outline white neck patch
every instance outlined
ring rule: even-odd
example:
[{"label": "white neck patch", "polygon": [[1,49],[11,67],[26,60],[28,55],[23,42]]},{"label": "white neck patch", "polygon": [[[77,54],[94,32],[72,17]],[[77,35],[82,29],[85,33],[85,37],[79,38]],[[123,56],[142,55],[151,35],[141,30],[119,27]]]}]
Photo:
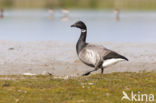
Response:
[{"label": "white neck patch", "polygon": [[81,32],[86,32],[86,30],[85,29],[81,29]]}]

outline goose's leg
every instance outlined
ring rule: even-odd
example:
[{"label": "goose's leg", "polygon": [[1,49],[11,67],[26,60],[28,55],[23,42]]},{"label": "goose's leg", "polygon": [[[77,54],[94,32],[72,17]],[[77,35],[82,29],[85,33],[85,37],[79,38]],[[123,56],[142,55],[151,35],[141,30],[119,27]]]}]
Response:
[{"label": "goose's leg", "polygon": [[82,76],[86,76],[90,74],[90,73],[98,70],[102,63],[101,62],[99,63],[95,66],[95,69],[88,72],[82,75]]},{"label": "goose's leg", "polygon": [[82,75],[82,76],[86,76],[90,74],[91,72],[99,70],[97,69],[99,68],[95,68],[95,69],[88,72]]},{"label": "goose's leg", "polygon": [[103,74],[104,70],[103,66],[101,69],[101,74]]}]

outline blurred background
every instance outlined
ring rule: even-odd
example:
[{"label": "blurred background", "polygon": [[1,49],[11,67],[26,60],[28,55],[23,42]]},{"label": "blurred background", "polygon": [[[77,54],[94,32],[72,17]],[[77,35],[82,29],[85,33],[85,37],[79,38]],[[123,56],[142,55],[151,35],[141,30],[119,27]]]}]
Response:
[{"label": "blurred background", "polygon": [[70,25],[74,23],[79,20],[81,20],[85,22],[87,26],[88,30],[88,35],[87,40],[93,42],[156,42],[156,0],[0,0],[0,40],[26,41],[48,41],[46,40],[69,42],[75,42],[78,38],[81,30],[70,28]]}]

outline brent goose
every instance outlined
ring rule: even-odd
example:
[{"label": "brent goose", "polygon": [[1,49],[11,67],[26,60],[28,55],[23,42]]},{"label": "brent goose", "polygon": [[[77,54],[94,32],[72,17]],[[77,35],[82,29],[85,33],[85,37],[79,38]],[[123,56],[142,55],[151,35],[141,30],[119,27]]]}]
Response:
[{"label": "brent goose", "polygon": [[84,74],[83,75],[83,76],[88,75],[92,72],[97,70],[100,69],[101,69],[101,73],[103,74],[104,68],[116,63],[120,61],[126,60],[127,61],[129,60],[125,57],[115,52],[104,47],[100,45],[90,44],[91,43],[86,43],[87,28],[86,25],[81,21],[79,21],[74,24],[70,26],[72,27],[76,27],[80,29],[81,29],[81,34],[78,41],[76,45],[76,48],[77,54],[80,60],[84,63],[89,66],[94,67],[94,69]]}]

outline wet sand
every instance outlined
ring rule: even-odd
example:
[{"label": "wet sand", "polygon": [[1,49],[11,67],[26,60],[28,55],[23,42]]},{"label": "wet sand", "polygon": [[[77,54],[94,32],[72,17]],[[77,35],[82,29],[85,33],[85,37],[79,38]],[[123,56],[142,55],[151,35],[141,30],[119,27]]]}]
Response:
[{"label": "wet sand", "polygon": [[[92,68],[87,66],[80,62],[77,56],[75,48],[75,43],[67,43],[50,41],[32,42],[26,42],[4,41],[0,41],[0,75],[7,75],[22,74],[26,73],[39,74],[45,74],[50,73],[57,76],[74,76],[81,75],[89,70],[94,69]],[[105,42],[103,43],[97,43],[115,51],[125,56],[130,60],[128,62],[124,61],[107,68],[104,71],[104,73],[119,72],[136,72],[144,70],[147,71],[156,71],[156,43],[115,43]],[[99,72],[101,71],[96,71]]]}]

